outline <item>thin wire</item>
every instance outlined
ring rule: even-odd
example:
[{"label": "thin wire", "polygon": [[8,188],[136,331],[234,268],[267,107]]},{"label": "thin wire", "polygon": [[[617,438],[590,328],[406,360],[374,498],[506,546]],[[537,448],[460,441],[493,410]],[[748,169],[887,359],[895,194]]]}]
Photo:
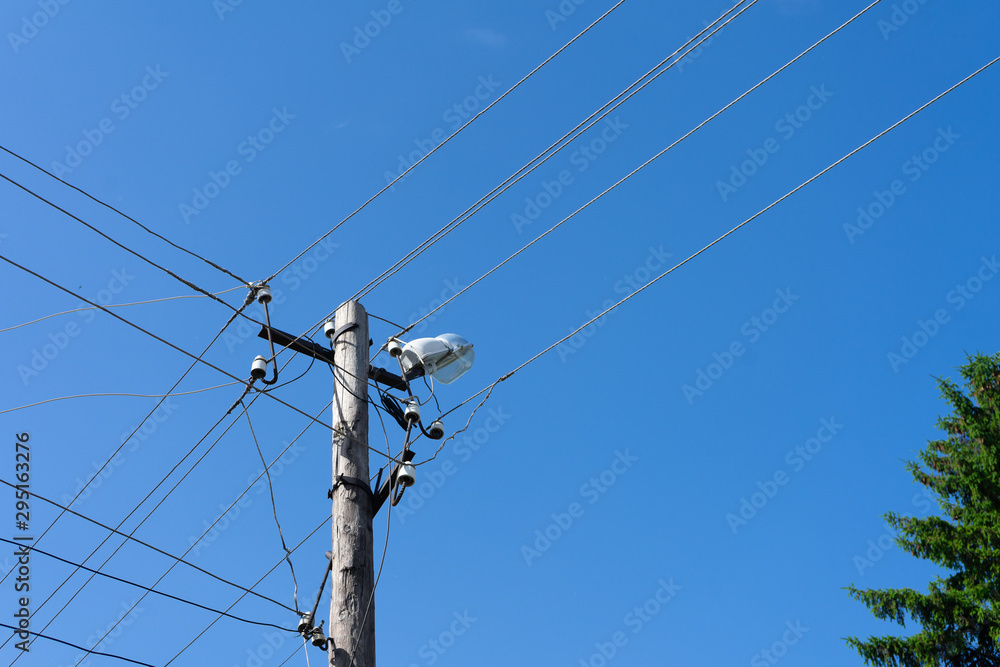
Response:
[{"label": "thin wire", "polygon": [[764,85],[855,21],[881,1],[877,0],[818,41],[770,75],[746,91],[689,131],[602,192],[564,218],[501,262],[492,269],[450,297],[441,304],[397,334],[401,336],[508,263],[580,213],[617,188],[646,167],[688,138],[726,111]]},{"label": "thin wire", "polygon": [[554,53],[532,70],[519,81],[471,118],[448,137],[409,167],[393,180],[373,195],[359,207],[313,243],[278,270],[264,282],[269,282],[353,217],[401,180],[418,165],[435,153],[456,136],[516,89],[533,75],[602,21],[626,1],[620,0],[615,5]]},{"label": "thin wire", "polygon": [[249,287],[251,283],[213,262],[176,244],[159,234],[153,231],[118,209],[100,200],[78,187],[67,182],[31,161],[3,146],[0,146],[1,150],[42,172],[99,204],[105,207],[137,225],[145,231],[175,248],[205,262],[214,268],[228,275]]},{"label": "thin wire", "polygon": [[307,374],[312,367],[316,359],[317,358],[309,354],[310,359],[309,363],[305,371],[295,378],[282,383],[273,387],[268,390],[273,391],[277,389],[291,384],[299,380]]},{"label": "thin wire", "polygon": [[[291,654],[284,661],[277,666],[280,667],[284,667],[291,659],[295,657],[299,650],[299,647],[295,647]],[[307,661],[307,667],[308,667],[308,652],[306,649]],[[303,637],[304,646],[306,641]]]},{"label": "thin wire", "polygon": [[[86,650],[84,647],[59,639],[39,633],[28,630],[19,629],[1,622],[0,627],[10,629],[16,632],[26,632],[37,637],[62,644],[80,650]],[[113,658],[134,664],[141,665],[145,667],[155,667],[154,665],[112,654],[94,651],[89,651],[90,654]]]},{"label": "thin wire", "polygon": [[[402,328],[402,327],[394,322],[384,318],[378,316],[368,312],[369,317],[376,319],[391,325],[395,327]],[[2,333],[2,330],[0,330],[0,333]]]},{"label": "thin wire", "polygon": [[[182,649],[168,661],[163,666],[167,667],[172,663],[217,622],[222,617],[220,616],[214,620]],[[292,550],[293,553],[315,534],[318,530],[324,526],[331,520],[331,516],[326,516],[322,522],[314,529],[297,545]],[[282,558],[256,582],[251,586],[251,590],[258,585],[276,569],[280,566],[284,559]],[[226,609],[227,612],[242,600],[248,593],[244,593]]]},{"label": "thin wire", "polygon": [[[31,496],[69,513],[119,536],[125,537],[128,541],[132,541],[211,577],[216,580],[244,591],[251,590],[226,579],[144,541],[140,539],[121,532],[116,529],[58,503],[32,490]],[[278,601],[259,594],[253,594],[262,599],[273,603],[291,612],[296,611]],[[16,485],[0,478],[0,483],[16,490]]]},{"label": "thin wire", "polygon": [[[611,100],[522,167],[507,179],[422,243],[412,250],[399,261],[361,289],[352,299],[362,298],[403,268],[414,259],[453,231],[518,182],[537,169],[569,145],[573,141],[677,64],[723,28],[753,6],[759,0],[753,0],[729,18],[725,18],[747,0],[741,0],[736,5],[709,25]],[[640,82],[652,75],[644,84]],[[684,48],[689,49],[682,54]]]},{"label": "thin wire", "polygon": [[[185,295],[162,298],[144,301],[119,304],[107,304],[107,308],[118,308],[149,304],[181,299],[205,298],[204,295],[198,294],[194,295]],[[44,316],[35,320],[3,329],[0,329],[0,333],[3,333],[34,324],[45,320],[63,315],[92,310],[96,308],[88,307],[84,307],[60,312]],[[225,290],[214,292],[216,296],[240,289],[245,289],[241,286]]]},{"label": "thin wire", "polygon": [[448,412],[441,416],[442,418],[455,411],[486,391],[486,395],[483,399],[470,414],[464,427],[442,441],[433,456],[419,463],[413,464],[415,466],[423,465],[436,459],[447,443],[455,438],[469,428],[473,418],[478,411],[488,400],[494,389],[499,383],[507,378],[510,374],[499,380],[498,380],[488,387],[474,395]]},{"label": "thin wire", "polygon": [[527,360],[494,382],[465,400],[441,416],[446,416],[459,409],[484,393],[490,394],[499,383],[505,381],[528,365],[566,341],[680,267],[689,262],[782,202],[889,133],[904,123],[1000,61],[1000,56],[991,61],[904,117],[895,123],[781,197],[731,229],[685,259],[664,272],[594,317],[570,333]]},{"label": "thin wire", "polygon": [[277,514],[272,481],[269,471],[268,465],[263,455],[251,421],[248,409],[244,405],[244,412],[254,443],[260,457],[261,462],[265,467],[264,473],[267,479],[274,520],[277,527],[282,547],[286,554],[286,560],[290,568],[294,586],[293,595],[293,606],[298,610],[297,597],[298,587],[293,565],[290,558],[291,553],[287,547],[284,539],[282,529]]},{"label": "thin wire", "polygon": [[[70,501],[68,505],[46,528],[36,540],[35,544],[42,540],[45,536],[56,524],[68,509],[103,471],[108,466],[131,439],[156,412],[167,398],[163,397],[157,403],[133,430],[123,441],[115,451],[76,494]],[[200,354],[168,391],[168,395],[174,391],[194,368],[201,359],[235,319],[237,314],[233,314]],[[0,581],[2,584],[17,568],[16,564]]]},{"label": "thin wire", "polygon": [[[240,383],[248,384],[248,382],[189,352],[155,334],[91,301],[80,295],[74,293],[70,290],[12,260],[0,254],[0,259],[73,296],[102,310],[115,318],[177,351],[207,366]],[[268,392],[265,395],[296,412],[313,420],[327,428],[336,431],[334,427],[308,415],[304,411]],[[348,434],[347,437],[381,456],[382,452],[371,447],[367,444],[359,441]]]},{"label": "thin wire", "polygon": [[430,378],[430,382],[428,382],[428,376],[425,374],[423,378],[424,383],[430,391],[430,395],[426,402],[429,402],[432,398],[434,401],[438,412],[440,415],[441,409],[440,404],[436,395],[436,390],[434,386],[434,380],[432,375]]},{"label": "thin wire", "polygon": [[[176,596],[144,586],[135,582],[92,569],[86,566],[29,545],[26,550],[38,553],[64,563],[102,576],[115,581],[133,586],[164,597],[208,611],[222,614],[235,620],[250,624],[271,627],[283,630],[287,629],[272,623],[253,621],[229,614],[184,598]],[[19,547],[23,546],[23,544],[0,537],[0,541]]]},{"label": "thin wire", "polygon": [[201,389],[188,391],[154,395],[129,393],[98,393],[74,395],[48,399],[38,402],[10,409],[0,410],[0,414],[8,413],[41,405],[52,402],[81,398],[100,397],[125,397],[148,398],[165,398],[190,395],[210,391],[221,388],[232,386],[241,383],[236,382],[232,382]]}]

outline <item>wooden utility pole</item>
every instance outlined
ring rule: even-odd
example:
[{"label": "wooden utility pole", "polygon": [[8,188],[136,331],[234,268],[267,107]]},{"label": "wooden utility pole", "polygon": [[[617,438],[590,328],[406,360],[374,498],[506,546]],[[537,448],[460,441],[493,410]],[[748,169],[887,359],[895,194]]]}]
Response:
[{"label": "wooden utility pole", "polygon": [[332,579],[329,637],[333,640],[329,650],[330,665],[336,667],[375,667],[374,602],[373,598],[374,576],[373,536],[372,532],[373,502],[369,478],[367,385],[369,338],[367,313],[359,302],[349,301],[336,310],[334,339],[335,377],[333,412]]}]

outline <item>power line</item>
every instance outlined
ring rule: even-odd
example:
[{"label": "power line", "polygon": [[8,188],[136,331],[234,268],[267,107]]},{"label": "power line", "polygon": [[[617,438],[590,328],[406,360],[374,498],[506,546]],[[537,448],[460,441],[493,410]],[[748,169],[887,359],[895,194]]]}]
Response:
[{"label": "power line", "polygon": [[565,148],[573,141],[662,75],[693,51],[754,5],[759,0],[751,0],[747,5],[731,16],[746,0],[741,0],[736,5],[709,25],[611,100],[589,116],[454,219],[357,292],[351,299],[356,300],[365,296],[429,248],[463,224],[475,214],[532,172],[540,167]]},{"label": "power line", "polygon": [[[76,644],[39,633],[28,630],[19,629],[1,622],[0,627],[10,629],[16,632],[26,632],[31,635],[62,644],[80,650],[86,651],[85,648]],[[156,667],[151,664],[112,654],[94,651],[89,651],[90,654],[113,658],[145,667]]]},{"label": "power line", "polygon": [[519,81],[471,118],[444,140],[371,197],[322,236],[278,270],[264,282],[269,282],[318,244],[401,180],[418,165],[431,156],[522,84],[556,57],[602,21],[626,1],[619,0],[615,5],[539,65],[532,70]]},{"label": "power line", "polygon": [[570,333],[544,349],[478,392],[474,394],[441,416],[446,416],[459,409],[484,393],[488,396],[498,384],[506,380],[539,358],[557,347],[666,276],[698,256],[807,186],[912,118],[1000,61],[999,56],[921,106],[816,174],[798,186],[672,267],[651,280],[583,324]]},{"label": "power line", "polygon": [[855,21],[881,1],[876,0],[868,6],[784,65],[743,93],[635,169],[518,250],[480,277],[450,297],[441,304],[397,334],[401,336],[495,272],[593,204],[617,188],[643,169],[704,127],[709,123],[797,62],[832,37]]},{"label": "power line", "polygon": [[237,280],[245,286],[249,287],[251,283],[228,270],[209,260],[172,242],[116,208],[95,197],[78,187],[69,183],[22,156],[1,145],[1,150],[29,165],[88,198],[134,223],[148,233],[165,242],[171,246],[196,258]]},{"label": "power line", "polygon": [[[92,569],[86,566],[34,547],[27,547],[28,551],[35,552],[61,562],[102,576],[106,578],[138,588],[154,594],[208,611],[221,614],[235,620],[250,624],[271,627],[283,630],[287,629],[272,623],[253,621],[229,614],[204,605],[145,586],[107,573]],[[0,537],[0,541],[16,546],[23,546],[23,544]]]},{"label": "power line", "polygon": [[[0,172],[0,178],[6,181],[83,225],[122,249],[163,272],[190,288],[224,305],[228,308],[242,314],[240,310],[201,287],[187,280],[119,242],[82,219],[4,174]],[[261,324],[244,314],[243,317],[254,323]]]},{"label": "power line", "polygon": [[[204,298],[204,295],[199,294],[195,295],[186,295],[169,297],[137,302],[118,304],[107,304],[107,307],[112,308],[130,307],[137,305],[143,305],[181,299]],[[28,322],[3,329],[0,329],[0,333],[3,333],[34,324],[51,318],[83,311],[95,310],[95,308],[88,307],[63,311],[45,316]],[[229,289],[212,293],[216,296],[240,289],[244,287],[234,287]]]},{"label": "power line", "polygon": [[236,382],[233,382],[202,389],[164,394],[109,393],[100,393],[82,394],[66,396],[48,399],[38,402],[4,410],[0,410],[0,414],[17,411],[53,402],[80,398],[103,397],[125,397],[148,398],[166,398],[190,395],[210,391],[221,388],[232,386],[241,383]]}]

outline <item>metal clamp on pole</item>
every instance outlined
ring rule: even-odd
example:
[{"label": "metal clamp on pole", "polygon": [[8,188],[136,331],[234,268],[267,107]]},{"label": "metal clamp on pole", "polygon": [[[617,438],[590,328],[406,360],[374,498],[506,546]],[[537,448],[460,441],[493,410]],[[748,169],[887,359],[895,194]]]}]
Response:
[{"label": "metal clamp on pole", "polygon": [[354,486],[363,489],[369,497],[373,497],[374,493],[366,481],[356,478],[342,475],[338,475],[335,479],[334,487],[328,491],[328,498],[332,500],[334,492],[340,484]]}]

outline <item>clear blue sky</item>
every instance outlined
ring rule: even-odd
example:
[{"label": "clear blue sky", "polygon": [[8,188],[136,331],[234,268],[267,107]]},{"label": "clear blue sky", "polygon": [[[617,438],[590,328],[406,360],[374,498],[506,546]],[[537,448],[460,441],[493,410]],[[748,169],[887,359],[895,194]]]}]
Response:
[{"label": "clear blue sky", "polygon": [[[934,511],[902,463],[935,437],[941,403],[934,377],[951,376],[970,352],[995,352],[1000,288],[998,202],[1000,72],[994,66],[499,385],[462,434],[426,466],[394,512],[376,602],[378,658],[382,665],[860,665],[842,637],[896,631],[847,598],[844,586],[923,588],[936,571],[893,546],[880,515]],[[613,6],[609,0],[473,2],[260,3],[225,0],[153,5],[12,0],[0,11],[3,145],[250,282],[268,277]],[[784,195],[997,56],[1000,7],[991,2],[884,1],[418,327],[418,335],[456,332],[476,344],[476,366],[435,395],[445,412]],[[274,326],[299,333],[315,323],[670,54],[731,4],[628,1],[272,282]],[[362,299],[369,313],[407,325],[521,248],[863,9],[863,1],[759,0],[715,37]],[[170,398],[73,506],[98,521],[121,529],[173,555],[187,551],[263,469],[245,418],[236,410],[195,447],[242,393],[234,386]],[[5,331],[4,409],[84,393],[164,394],[192,360],[104,313],[83,310]],[[153,595],[125,614],[142,592],[108,579],[76,576],[40,607],[73,568],[36,553],[30,561],[31,629],[54,637],[89,646],[125,615],[99,649],[160,667],[182,650],[217,615]],[[198,293],[3,180],[0,253],[89,300],[115,305]],[[100,397],[53,402],[0,415],[8,445],[0,478],[15,480],[15,434],[30,432],[30,489],[58,501],[71,499],[156,404],[156,398]],[[238,306],[247,294],[240,283],[4,153],[0,171],[177,275]],[[186,556],[192,563],[248,588],[283,556],[266,488],[260,483]],[[289,546],[299,543],[329,515],[330,430],[313,424],[272,470],[278,518]],[[223,618],[171,664],[276,667],[295,651],[295,635]],[[191,353],[200,354],[233,312],[205,297],[118,308],[114,312]],[[6,263],[0,271],[9,302],[0,330],[87,304]],[[123,542],[80,518],[62,517],[37,547],[96,568]],[[300,413],[262,396],[248,411],[268,462],[310,424]],[[240,319],[211,347],[204,359],[240,379],[267,345]],[[179,564],[155,586],[165,592],[223,610],[241,591]],[[332,375],[318,363],[275,396],[328,423]],[[331,542],[327,524],[294,552],[300,608],[312,604]],[[150,587],[174,561],[129,542],[101,570]],[[29,531],[16,530],[14,492],[7,488],[3,536],[41,535],[57,512],[33,497]],[[37,638],[19,665],[74,665],[81,651]],[[231,613],[290,627],[297,617],[276,604],[249,595]],[[253,590],[292,607],[292,578],[283,562]],[[219,371],[200,365],[176,389],[185,392],[233,382]],[[8,624],[19,607],[13,576],[0,584],[0,614]],[[466,423],[476,400],[446,418],[449,435]],[[386,536],[384,509],[374,527],[377,559]],[[376,346],[398,330],[373,319]],[[291,380],[309,366],[300,355],[282,373]],[[4,665],[20,654],[11,641],[0,650]],[[386,446],[374,412],[370,442]],[[391,447],[402,446],[402,432],[388,423]],[[16,563],[4,544],[3,575]],[[127,664],[92,656],[89,665]],[[418,460],[434,451],[421,440]]]}]

